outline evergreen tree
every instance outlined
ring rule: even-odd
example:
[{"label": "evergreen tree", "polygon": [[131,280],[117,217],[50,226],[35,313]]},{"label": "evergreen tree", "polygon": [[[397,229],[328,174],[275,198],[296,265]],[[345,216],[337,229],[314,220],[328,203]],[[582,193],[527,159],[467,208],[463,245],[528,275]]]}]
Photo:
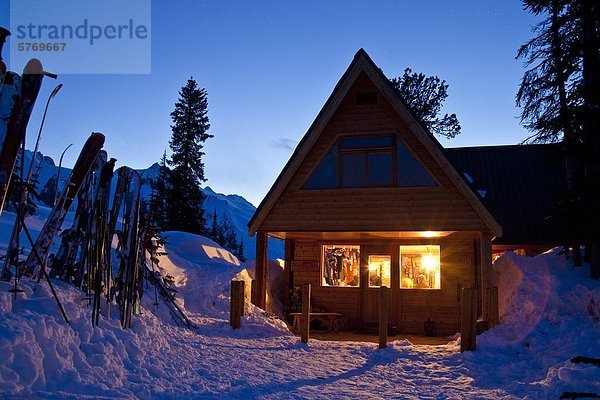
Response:
[{"label": "evergreen tree", "polygon": [[179,98],[171,115],[173,123],[171,126],[172,132],[170,147],[173,153],[169,164],[172,168],[169,179],[170,187],[168,199],[168,217],[169,229],[202,234],[206,231],[203,205],[205,197],[200,188],[200,184],[206,181],[202,156],[206,153],[202,151],[204,142],[213,136],[207,133],[210,126],[207,114],[208,110],[207,94],[205,89],[199,89],[195,80],[191,77],[187,83],[179,92]]},{"label": "evergreen tree", "polygon": [[[240,246],[237,241],[237,235],[234,227],[228,214],[224,213],[220,224],[218,221],[216,212],[216,208],[213,213],[211,231],[211,238],[219,245],[238,257]],[[241,244],[242,248],[242,255],[243,253],[243,244]]]},{"label": "evergreen tree", "polygon": [[165,151],[160,161],[158,173],[154,179],[150,183],[151,191],[148,208],[150,223],[155,226],[158,232],[162,232],[168,229],[168,207],[167,198],[169,189],[168,180],[170,171],[167,165],[166,151]]},{"label": "evergreen tree", "polygon": [[240,240],[240,242],[235,253],[236,257],[241,261],[239,262],[245,262],[246,260],[245,256],[244,255],[244,241],[242,240]]},{"label": "evergreen tree", "polygon": [[226,234],[225,248],[231,252],[236,253],[238,248],[237,237],[237,236],[234,229],[230,224],[230,227]]},{"label": "evergreen tree", "polygon": [[591,268],[591,278],[600,280],[600,196],[598,188],[600,188],[600,5],[597,0],[580,0],[575,2],[574,12],[581,28],[582,66],[582,72],[581,89],[583,104],[584,161],[586,166],[584,195],[585,199],[587,246]]},{"label": "evergreen tree", "polygon": [[48,179],[48,180],[42,188],[39,194],[39,199],[46,205],[53,208],[56,191],[57,176],[54,175]]},{"label": "evergreen tree", "polygon": [[215,208],[212,215],[212,220],[210,232],[210,237],[213,241],[217,242],[218,231],[219,227],[218,226],[217,213]]},{"label": "evergreen tree", "polygon": [[157,224],[156,219],[152,214],[152,206],[151,201],[141,200],[140,205],[139,233],[144,243],[145,249],[149,252],[153,262],[157,265],[158,264],[158,260],[156,256],[158,249],[166,243],[163,231]]},{"label": "evergreen tree", "polygon": [[217,232],[217,242],[224,248],[229,250],[230,248],[233,227],[229,218],[227,214],[223,213],[222,221],[219,225]]},{"label": "evergreen tree", "polygon": [[[534,134],[528,139],[532,141],[553,142],[562,141],[565,152],[567,179],[569,192],[567,214],[576,216],[568,226],[572,235],[579,235],[578,226],[584,225],[583,234],[592,267],[592,277],[600,279],[600,201],[597,189],[600,184],[600,5],[595,0],[524,0],[526,10],[536,15],[543,16],[544,20],[534,28],[535,37],[520,48],[518,57],[523,58],[527,67],[533,67],[526,71],[517,98],[517,103],[523,108],[522,121]],[[583,198],[583,206],[577,203],[579,198]]]},{"label": "evergreen tree", "polygon": [[566,248],[573,246],[574,265],[581,265],[579,245],[582,239],[580,230],[581,222],[581,182],[583,174],[581,160],[581,124],[578,120],[580,102],[576,91],[572,85],[578,74],[577,38],[578,36],[576,24],[568,16],[566,5],[563,0],[524,0],[525,9],[537,15],[543,15],[547,17],[532,29],[536,36],[519,48],[517,56],[525,61],[526,67],[532,67],[525,71],[516,99],[517,105],[522,108],[521,123],[533,133],[525,142],[563,142],[568,193],[563,201],[560,213],[555,216],[561,223]]},{"label": "evergreen tree", "polygon": [[432,133],[448,138],[452,138],[460,133],[461,127],[455,114],[447,114],[441,115],[442,104],[448,96],[447,92],[448,86],[445,81],[436,76],[430,76],[428,77],[421,73],[413,73],[410,68],[406,68],[402,76],[390,80],[394,88],[398,90],[412,111]]},{"label": "evergreen tree", "polygon": [[581,137],[581,124],[575,119],[578,114],[577,109],[579,105],[578,96],[572,84],[577,78],[579,67],[577,44],[579,40],[576,26],[565,14],[565,3],[561,0],[524,0],[524,8],[536,15],[545,15],[544,19],[532,29],[536,36],[520,47],[516,57],[523,60],[527,69],[522,79],[516,98],[517,105],[522,109],[520,117],[523,125],[534,133],[524,141],[541,143],[563,141],[569,146],[575,146]]}]

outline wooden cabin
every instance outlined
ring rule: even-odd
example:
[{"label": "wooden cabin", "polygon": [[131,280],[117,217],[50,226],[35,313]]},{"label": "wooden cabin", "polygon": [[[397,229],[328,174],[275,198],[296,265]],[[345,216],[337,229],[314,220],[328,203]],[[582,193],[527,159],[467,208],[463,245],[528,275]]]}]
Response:
[{"label": "wooden cabin", "polygon": [[485,319],[487,312],[486,289],[490,287],[491,251],[492,239],[501,235],[501,228],[463,177],[448,160],[441,145],[410,111],[403,100],[365,51],[360,49],[249,223],[249,235],[257,234],[256,273],[257,288],[254,300],[258,306],[265,307],[267,237],[285,240],[284,280],[287,294],[306,282],[312,284],[312,306],[324,311],[341,313],[347,316],[350,329],[360,329],[374,325],[378,319],[377,297],[381,286],[388,287],[389,328],[408,333],[423,333],[425,321],[429,319],[435,323],[438,334],[451,334],[460,330],[459,311],[460,288],[471,287],[479,289],[478,312]]}]

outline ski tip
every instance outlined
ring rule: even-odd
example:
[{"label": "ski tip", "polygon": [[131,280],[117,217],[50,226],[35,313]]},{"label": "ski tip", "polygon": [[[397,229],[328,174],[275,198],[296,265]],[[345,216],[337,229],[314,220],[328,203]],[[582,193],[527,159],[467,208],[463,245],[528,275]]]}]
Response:
[{"label": "ski tip", "polygon": [[87,140],[97,141],[101,143],[101,145],[103,145],[105,141],[105,135],[99,132],[92,132],[92,133],[89,139]]},{"label": "ski tip", "polygon": [[63,85],[62,83],[58,85],[57,85],[54,89],[50,96],[50,98],[54,98],[58,92],[59,92]]},{"label": "ski tip", "polygon": [[27,63],[23,71],[23,75],[27,74],[32,75],[37,75],[42,74],[44,73],[42,64],[38,59],[34,58],[31,58]]}]

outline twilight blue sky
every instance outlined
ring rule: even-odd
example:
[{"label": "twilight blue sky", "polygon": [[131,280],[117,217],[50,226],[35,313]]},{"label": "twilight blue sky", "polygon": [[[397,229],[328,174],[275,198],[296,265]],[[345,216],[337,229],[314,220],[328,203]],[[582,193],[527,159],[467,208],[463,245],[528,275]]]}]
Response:
[{"label": "twilight blue sky", "polygon": [[[463,133],[453,140],[439,139],[445,147],[517,143],[528,135],[518,122],[514,98],[523,70],[521,62],[514,59],[518,47],[531,36],[530,29],[536,20],[524,11],[518,0],[426,1],[276,1],[238,1],[152,0],[152,73],[148,75],[62,75],[57,81],[65,86],[54,101],[40,150],[57,160],[63,148],[70,143],[76,143],[64,159],[71,166],[81,145],[91,131],[101,131],[107,136],[106,150],[122,164],[143,169],[159,159],[170,138],[170,116],[179,89],[191,75],[208,91],[212,139],[206,144],[205,168],[209,186],[219,192],[240,194],[256,205],[260,202],[359,48],[363,47],[389,78],[400,75],[405,67],[445,79],[450,86],[445,111],[457,113]],[[28,146],[32,148],[45,101],[56,83],[46,79],[28,133]],[[0,25],[9,27],[9,0],[0,0]]]}]

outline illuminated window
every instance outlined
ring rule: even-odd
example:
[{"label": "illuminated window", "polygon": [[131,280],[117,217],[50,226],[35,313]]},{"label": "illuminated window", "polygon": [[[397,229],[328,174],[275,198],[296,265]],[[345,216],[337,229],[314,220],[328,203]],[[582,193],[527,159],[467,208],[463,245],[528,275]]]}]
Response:
[{"label": "illuminated window", "polygon": [[322,272],[322,286],[342,286],[359,287],[360,256],[360,246],[356,245],[323,245]]},{"label": "illuminated window", "polygon": [[440,245],[409,245],[407,246],[400,246],[401,266],[401,288],[406,289],[440,289]]},{"label": "illuminated window", "polygon": [[369,287],[376,287],[385,286],[389,288],[391,287],[391,256],[388,255],[384,256],[377,255],[369,256]]}]

